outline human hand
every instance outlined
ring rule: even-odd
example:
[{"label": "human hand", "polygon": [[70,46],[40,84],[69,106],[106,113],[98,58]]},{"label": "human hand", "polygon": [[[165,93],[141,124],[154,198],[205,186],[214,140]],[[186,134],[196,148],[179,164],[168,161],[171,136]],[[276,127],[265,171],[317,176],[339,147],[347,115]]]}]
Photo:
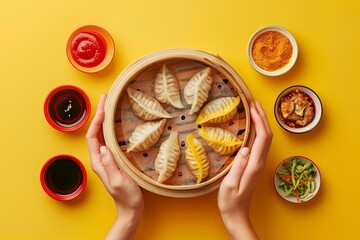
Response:
[{"label": "human hand", "polygon": [[224,178],[220,186],[218,196],[218,206],[226,227],[233,239],[257,239],[257,235],[252,226],[249,216],[249,211],[252,194],[265,166],[266,161],[272,138],[272,132],[265,113],[259,102],[256,102],[254,107],[250,108],[251,117],[255,125],[256,136],[251,150],[244,146],[237,154],[233,161],[233,164],[229,172]]},{"label": "human hand", "polygon": [[97,175],[103,183],[105,187],[114,200],[118,213],[117,219],[107,236],[110,239],[131,239],[134,235],[137,227],[140,221],[144,203],[142,191],[135,181],[131,178],[121,169],[116,164],[113,155],[110,150],[105,145],[102,129],[102,125],[105,115],[104,108],[107,95],[103,94],[98,105],[95,116],[91,123],[86,136],[91,162],[92,169]]}]

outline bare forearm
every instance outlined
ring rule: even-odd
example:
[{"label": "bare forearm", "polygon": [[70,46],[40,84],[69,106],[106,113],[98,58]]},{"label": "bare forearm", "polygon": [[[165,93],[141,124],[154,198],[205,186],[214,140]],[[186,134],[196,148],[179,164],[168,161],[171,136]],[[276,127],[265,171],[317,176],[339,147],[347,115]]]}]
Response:
[{"label": "bare forearm", "polygon": [[134,216],[119,215],[109,231],[105,239],[108,240],[129,240],[134,238],[137,229],[140,222],[140,216],[138,216],[132,215]]},{"label": "bare forearm", "polygon": [[257,240],[259,239],[252,225],[250,218],[247,216],[241,216],[231,217],[223,216],[222,215],[225,226],[233,240],[243,240],[241,239],[250,240]]}]

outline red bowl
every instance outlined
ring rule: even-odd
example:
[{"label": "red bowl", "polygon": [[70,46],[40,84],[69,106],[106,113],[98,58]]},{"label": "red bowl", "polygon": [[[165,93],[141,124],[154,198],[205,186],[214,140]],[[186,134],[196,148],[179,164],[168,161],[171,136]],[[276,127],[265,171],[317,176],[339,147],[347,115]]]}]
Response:
[{"label": "red bowl", "polygon": [[79,159],[73,156],[66,154],[61,154],[63,155],[58,155],[51,158],[45,163],[41,170],[40,176],[40,180],[42,187],[47,194],[52,198],[59,201],[68,201],[77,198],[84,190],[86,186],[87,180],[87,175],[86,170],[84,166]]},{"label": "red bowl", "polygon": [[[87,73],[95,73],[101,71],[107,67],[111,62],[114,56],[115,51],[115,47],[114,42],[110,34],[104,29],[98,26],[94,25],[85,25],[75,30],[70,36],[67,42],[66,48],[66,52],[69,62],[77,69],[82,72]],[[72,49],[73,45],[77,40],[80,34],[89,34],[96,39],[97,39],[100,45],[103,46],[104,55],[100,54],[104,57],[98,64],[90,66],[81,65],[79,62],[77,62],[72,53]],[[82,46],[86,45],[90,42],[85,40]],[[94,55],[90,56],[93,57]]]},{"label": "red bowl", "polygon": [[90,116],[91,110],[91,104],[89,99],[87,95],[83,90],[78,87],[70,85],[64,85],[54,88],[48,95],[45,100],[44,107],[44,111],[45,117],[48,122],[51,126],[57,130],[64,132],[71,132],[79,129],[86,123]]}]

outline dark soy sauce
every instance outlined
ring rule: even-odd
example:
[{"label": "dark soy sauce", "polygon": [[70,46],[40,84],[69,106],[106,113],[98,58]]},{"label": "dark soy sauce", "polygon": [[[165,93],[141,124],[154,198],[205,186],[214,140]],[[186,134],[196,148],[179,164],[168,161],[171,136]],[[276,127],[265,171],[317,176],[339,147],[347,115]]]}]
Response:
[{"label": "dark soy sauce", "polygon": [[58,124],[66,126],[73,125],[77,123],[82,120],[85,115],[86,111],[86,103],[80,94],[75,91],[71,90],[64,90],[56,94],[53,99],[54,99],[50,104],[50,113],[52,117]]},{"label": "dark soy sauce", "polygon": [[81,186],[83,179],[81,168],[73,160],[65,158],[61,158],[51,163],[47,169],[45,176],[45,180],[48,187],[52,192],[62,195],[70,194],[77,190]]},{"label": "dark soy sauce", "polygon": [[71,96],[65,96],[60,100],[56,106],[57,112],[60,118],[65,121],[71,123],[73,123],[79,120],[81,111],[81,106],[77,100],[77,99]]}]

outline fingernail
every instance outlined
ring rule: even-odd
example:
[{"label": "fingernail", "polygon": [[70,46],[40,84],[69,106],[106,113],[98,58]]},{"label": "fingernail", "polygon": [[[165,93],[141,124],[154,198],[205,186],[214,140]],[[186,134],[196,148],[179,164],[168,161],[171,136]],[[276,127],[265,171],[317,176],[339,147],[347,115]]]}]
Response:
[{"label": "fingernail", "polygon": [[247,157],[248,156],[250,151],[248,147],[244,147],[240,150],[240,154],[245,157]]},{"label": "fingernail", "polygon": [[107,154],[107,150],[106,146],[101,146],[100,148],[100,152],[102,155],[106,155]]}]

